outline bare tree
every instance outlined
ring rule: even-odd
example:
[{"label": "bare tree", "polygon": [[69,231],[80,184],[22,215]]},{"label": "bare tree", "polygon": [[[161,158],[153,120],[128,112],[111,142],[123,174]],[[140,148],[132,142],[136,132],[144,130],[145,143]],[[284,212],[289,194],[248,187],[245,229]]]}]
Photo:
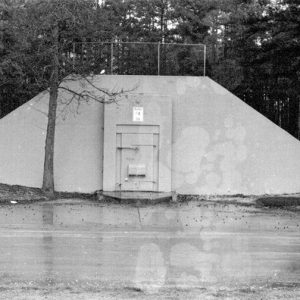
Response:
[{"label": "bare tree", "polygon": [[[19,55],[23,55],[28,67],[31,68],[32,74],[30,81],[41,89],[48,89],[49,96],[48,120],[45,147],[45,153],[42,189],[48,197],[53,198],[55,193],[54,176],[54,152],[56,119],[59,96],[59,89],[66,90],[71,95],[69,100],[64,105],[69,105],[74,99],[78,102],[91,100],[103,103],[114,102],[124,91],[111,91],[94,85],[91,76],[91,70],[88,65],[83,59],[75,64],[73,58],[77,55],[74,51],[74,42],[79,43],[86,39],[89,33],[91,37],[93,30],[93,22],[96,10],[96,3],[92,0],[33,0],[19,6],[15,13],[14,24],[19,30],[19,36],[21,47]],[[78,91],[69,88],[67,84],[62,84],[68,80],[83,80],[97,93],[91,92],[91,89],[85,89]],[[84,53],[81,53],[81,57],[84,57]]]}]

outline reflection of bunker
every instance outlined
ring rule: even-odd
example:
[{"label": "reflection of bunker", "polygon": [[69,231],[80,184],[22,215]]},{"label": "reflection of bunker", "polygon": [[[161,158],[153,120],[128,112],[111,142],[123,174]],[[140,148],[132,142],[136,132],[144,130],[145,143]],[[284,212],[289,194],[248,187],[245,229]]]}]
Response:
[{"label": "reflection of bunker", "polygon": [[[84,289],[104,291],[100,288],[113,289],[114,296],[117,289],[124,288],[149,293],[155,293],[162,289],[196,288],[198,294],[201,288],[222,288],[226,286],[231,290],[240,289],[245,287],[257,290],[271,282],[279,283],[284,287],[297,285],[299,281],[299,235],[297,227],[298,219],[288,214],[265,214],[254,208],[237,207],[233,205],[219,206],[214,205],[200,206],[195,202],[170,207],[165,205],[139,207],[112,205],[100,205],[94,202],[75,200],[58,201],[10,206],[3,206],[0,211],[1,239],[0,247],[1,257],[0,276],[4,287],[8,281],[15,287],[17,283],[45,287],[50,284],[51,291],[65,288],[79,290]],[[199,299],[199,297],[191,296],[186,299]],[[289,230],[283,229],[288,226]]]},{"label": "reflection of bunker", "polygon": [[[125,90],[129,91],[120,96],[117,104],[103,105],[92,101],[78,105],[74,103],[66,108],[60,102],[58,113],[55,150],[55,178],[56,190],[64,191],[93,192],[97,190],[108,192],[125,191],[158,192],[167,193],[172,191],[188,194],[238,194],[292,193],[300,192],[300,142],[261,115],[225,89],[207,77],[192,77],[104,75],[94,77],[94,85],[116,91]],[[42,179],[46,125],[47,117],[41,112],[47,112],[48,93],[44,93],[36,97],[7,116],[0,121],[0,182],[5,183],[41,187]],[[74,81],[67,84],[73,89],[92,89]],[[71,96],[61,92],[60,99],[66,100]]]}]

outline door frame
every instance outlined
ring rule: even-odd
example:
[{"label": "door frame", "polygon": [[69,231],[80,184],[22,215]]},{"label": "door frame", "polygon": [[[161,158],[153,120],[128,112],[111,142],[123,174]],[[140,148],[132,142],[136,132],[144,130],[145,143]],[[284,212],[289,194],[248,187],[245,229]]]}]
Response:
[{"label": "door frame", "polygon": [[[154,192],[158,191],[159,187],[159,149],[160,125],[130,124],[118,124],[116,130],[116,159],[115,170],[116,186],[116,190],[121,191],[128,191],[122,189],[122,134],[153,134],[153,186],[151,191]],[[144,190],[133,190],[138,191],[145,192]]]},{"label": "door frame", "polygon": [[[138,87],[139,92],[130,93],[122,98],[122,101],[108,105],[104,105],[104,117],[103,168],[101,171],[103,172],[103,192],[112,192],[118,189],[116,182],[116,131],[121,131],[124,124],[131,130],[129,125],[144,125],[139,130],[146,133],[153,126],[159,126],[159,181],[158,192],[171,192],[172,184],[172,134],[173,130],[172,123],[172,103],[173,99],[167,95],[156,94],[152,92],[148,93],[142,90]],[[135,107],[143,107],[143,120],[134,121],[133,117]],[[128,77],[124,76],[125,80]]]}]

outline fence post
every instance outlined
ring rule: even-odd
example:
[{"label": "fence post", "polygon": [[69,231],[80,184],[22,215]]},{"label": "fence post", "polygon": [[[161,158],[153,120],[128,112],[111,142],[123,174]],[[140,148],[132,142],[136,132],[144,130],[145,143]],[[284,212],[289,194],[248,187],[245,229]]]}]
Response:
[{"label": "fence post", "polygon": [[160,42],[158,42],[158,50],[157,48],[158,52],[158,61],[157,72],[158,74],[156,75],[160,75]]},{"label": "fence post", "polygon": [[113,42],[111,42],[111,63],[110,70],[110,74],[113,74]]},{"label": "fence post", "polygon": [[206,45],[204,45],[204,66],[203,75],[205,78],[206,74]]}]

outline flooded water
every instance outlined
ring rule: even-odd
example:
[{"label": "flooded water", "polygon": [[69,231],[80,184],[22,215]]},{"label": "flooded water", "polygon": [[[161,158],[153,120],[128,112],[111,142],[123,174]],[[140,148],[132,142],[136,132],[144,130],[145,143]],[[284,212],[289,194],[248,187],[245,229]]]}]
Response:
[{"label": "flooded water", "polygon": [[78,200],[63,200],[31,204],[0,205],[0,299],[42,299],[158,299],[227,299],[300,299],[300,222],[299,213],[279,210],[265,210],[249,207],[203,203],[145,206],[131,206],[108,204]]}]

